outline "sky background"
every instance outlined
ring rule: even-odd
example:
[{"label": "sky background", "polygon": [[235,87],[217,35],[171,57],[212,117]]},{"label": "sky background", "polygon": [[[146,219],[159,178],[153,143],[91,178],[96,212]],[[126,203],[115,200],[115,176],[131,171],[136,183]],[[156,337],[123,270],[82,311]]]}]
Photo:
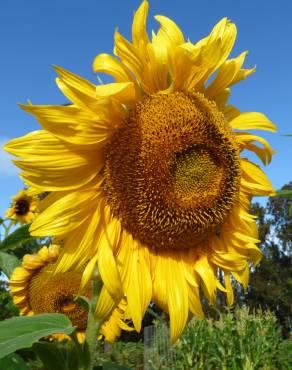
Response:
[{"label": "sky background", "polygon": [[[117,26],[121,34],[130,39],[132,16],[141,2],[137,0],[82,0],[10,0],[1,2],[0,11],[0,43],[1,47],[0,70],[1,79],[0,168],[0,185],[1,189],[0,216],[9,207],[10,199],[23,185],[17,175],[18,171],[11,163],[11,159],[2,149],[2,145],[11,138],[21,136],[40,127],[33,118],[18,107],[19,102],[25,103],[29,99],[35,104],[64,104],[66,100],[55,85],[55,73],[52,68],[53,64],[61,66],[94,82],[98,81],[92,71],[92,61],[96,55],[103,52],[112,53],[114,31]],[[244,50],[250,50],[244,67],[257,66],[257,72],[233,88],[230,103],[235,105],[242,111],[257,111],[262,112],[278,125],[278,134],[261,132],[277,152],[271,164],[265,170],[276,189],[292,179],[292,138],[284,137],[283,134],[292,133],[292,44],[291,40],[292,32],[292,0],[269,1],[265,0],[210,0],[206,1],[186,0],[173,1],[165,0],[152,0],[150,4],[150,10],[148,18],[148,30],[157,30],[157,22],[153,19],[154,15],[161,14],[170,17],[180,26],[185,36],[194,42],[207,35],[221,18],[226,16],[236,23],[238,30],[238,37],[231,56],[236,56]]]}]

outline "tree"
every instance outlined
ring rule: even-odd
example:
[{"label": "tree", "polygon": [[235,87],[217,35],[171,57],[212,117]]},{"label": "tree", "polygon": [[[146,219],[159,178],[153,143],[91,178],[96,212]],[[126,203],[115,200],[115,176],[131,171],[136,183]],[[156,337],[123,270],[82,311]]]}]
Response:
[{"label": "tree", "polygon": [[[258,217],[259,234],[261,241],[261,249],[264,253],[264,257],[251,276],[249,289],[244,301],[252,308],[258,308],[269,309],[275,313],[279,321],[284,328],[283,333],[287,335],[292,316],[292,276],[291,272],[292,258],[291,252],[292,240],[292,216],[288,214],[292,203],[292,198],[279,196],[269,198],[266,209],[257,203],[252,205],[252,213]],[[283,186],[281,190],[287,190],[292,189],[292,181],[288,184]]]}]

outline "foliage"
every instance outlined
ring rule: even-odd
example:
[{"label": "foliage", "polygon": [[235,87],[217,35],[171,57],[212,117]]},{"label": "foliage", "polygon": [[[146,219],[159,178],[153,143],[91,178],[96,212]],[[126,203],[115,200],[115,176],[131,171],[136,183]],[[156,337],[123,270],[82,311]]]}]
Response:
[{"label": "foliage", "polygon": [[100,357],[98,361],[100,365],[109,361],[116,363],[122,366],[126,366],[130,368],[136,370],[143,369],[143,360],[144,346],[142,342],[125,342],[119,341],[111,345],[109,344],[99,344],[103,347],[101,351],[99,351]]},{"label": "foliage", "polygon": [[[291,368],[291,358],[292,342],[288,340],[283,340],[276,318],[272,313],[265,311],[249,312],[248,308],[237,308],[232,312],[220,313],[216,311],[219,319],[193,319],[186,328],[182,336],[174,346],[174,360],[173,369],[186,370],[260,370],[287,370]],[[99,344],[101,359],[99,363],[110,360],[122,366],[127,366],[131,369],[143,369],[143,357],[144,347],[142,342],[119,342],[109,345]],[[156,359],[150,359],[153,365],[150,370],[162,370],[161,362],[156,366]],[[156,326],[164,325],[160,321],[156,321]],[[157,341],[152,342],[159,346]],[[158,339],[165,341],[164,337]]]},{"label": "foliage", "polygon": [[234,370],[263,369],[288,369],[287,357],[283,359],[280,355],[281,339],[280,331],[277,325],[275,316],[270,313],[258,311],[256,314],[250,314],[247,308],[234,310],[234,313],[221,314],[219,320],[215,321],[211,319],[193,319],[188,326],[176,345],[176,363],[175,368],[184,370],[211,369],[221,370],[226,369]]},{"label": "foliage", "polygon": [[[291,194],[292,188],[292,181],[282,187],[281,190],[282,194],[286,192],[286,196],[283,195],[270,198],[267,205],[267,213],[272,216],[272,221],[274,237],[277,238],[281,251],[291,253],[292,249],[292,216],[290,213],[290,209],[292,206],[292,199]],[[291,195],[287,196],[287,193]]]},{"label": "foliage", "polygon": [[10,294],[8,289],[8,285],[7,281],[1,280],[1,271],[0,274],[0,322],[5,319],[13,316],[17,316],[18,314],[18,309],[13,303],[12,298]]},{"label": "foliage", "polygon": [[30,236],[28,229],[29,230],[30,225],[26,224],[18,228],[8,235],[0,244],[0,250],[14,249],[24,243],[34,238]]},{"label": "foliage", "polygon": [[[251,274],[249,288],[247,293],[244,297],[244,303],[253,308],[267,308],[275,313],[279,321],[283,327],[283,332],[285,336],[289,336],[290,325],[292,314],[292,278],[291,273],[292,257],[291,253],[292,241],[292,216],[289,215],[289,209],[292,204],[292,198],[285,197],[283,195],[270,198],[265,208],[261,206],[257,203],[252,206],[252,213],[258,216],[259,235],[261,240],[261,248],[264,253],[264,257],[253,273]],[[283,192],[292,189],[292,181],[281,188]]]},{"label": "foliage", "polygon": [[17,266],[21,265],[21,262],[15,255],[8,253],[0,251],[0,266],[3,273],[8,277],[10,277],[12,273],[12,272]]}]

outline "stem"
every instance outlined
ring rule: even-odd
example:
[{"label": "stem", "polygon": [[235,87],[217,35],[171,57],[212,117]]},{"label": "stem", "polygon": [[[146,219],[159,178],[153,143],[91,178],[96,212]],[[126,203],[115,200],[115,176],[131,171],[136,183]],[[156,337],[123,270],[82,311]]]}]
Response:
[{"label": "stem", "polygon": [[102,285],[102,281],[94,281],[93,286],[93,293],[89,308],[88,315],[86,334],[86,341],[88,345],[88,348],[90,356],[90,363],[89,370],[93,369],[94,364],[97,345],[97,341],[98,333],[102,323],[102,320],[95,320],[94,315],[95,309],[99,295]]},{"label": "stem", "polygon": [[6,219],[2,221],[2,225],[4,229],[4,240],[9,234],[10,229],[13,224],[14,223],[10,220],[9,224],[6,226],[4,222],[8,219]]}]

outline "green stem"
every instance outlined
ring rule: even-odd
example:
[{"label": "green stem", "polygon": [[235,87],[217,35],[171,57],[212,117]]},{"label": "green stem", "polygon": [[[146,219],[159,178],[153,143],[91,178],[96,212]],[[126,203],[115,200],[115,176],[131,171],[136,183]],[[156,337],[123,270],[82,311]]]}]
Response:
[{"label": "green stem", "polygon": [[9,224],[7,226],[3,223],[8,219],[4,219],[6,220],[3,220],[2,225],[4,229],[4,240],[9,234],[10,229],[13,224],[14,223],[10,220]]},{"label": "green stem", "polygon": [[95,309],[99,295],[102,285],[102,281],[95,281],[93,284],[93,295],[91,300],[89,309],[88,314],[87,326],[86,333],[86,340],[88,347],[90,358],[90,365],[88,370],[92,370],[94,366],[96,354],[97,346],[97,342],[98,334],[103,320],[95,320],[94,315]]}]

